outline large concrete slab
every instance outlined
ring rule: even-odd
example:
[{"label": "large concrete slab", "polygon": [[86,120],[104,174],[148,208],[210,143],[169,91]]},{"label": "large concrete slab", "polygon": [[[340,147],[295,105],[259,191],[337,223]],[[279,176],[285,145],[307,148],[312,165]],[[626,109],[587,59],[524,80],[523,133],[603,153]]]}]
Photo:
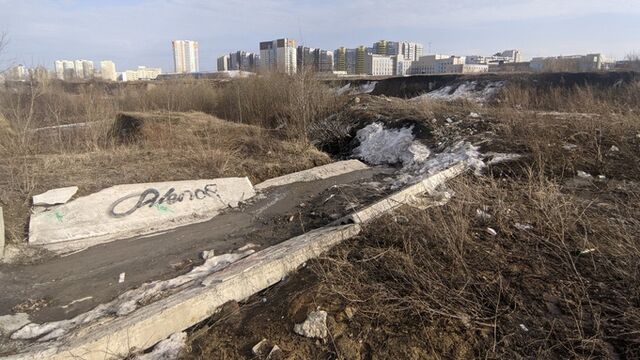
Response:
[{"label": "large concrete slab", "polygon": [[147,348],[174,333],[182,331],[214,314],[219,307],[230,300],[240,301],[279,282],[282,278],[310,259],[318,256],[335,245],[358,234],[361,226],[354,224],[342,226],[322,228],[288,240],[242,259],[204,279],[201,284],[139,309],[127,316],[100,320],[56,341],[33,346],[28,352],[8,357],[10,359],[105,359],[124,358],[129,352]]},{"label": "large concrete slab", "polygon": [[467,167],[463,162],[460,162],[446,169],[428,177],[421,181],[395,193],[379,201],[356,212],[342,220],[342,222],[364,223],[372,220],[403,205],[410,204],[416,201],[421,194],[429,193],[433,191],[440,185],[464,172]]},{"label": "large concrete slab", "polygon": [[4,224],[3,211],[1,206],[0,209],[0,259],[2,259],[4,255],[5,245],[5,233]]},{"label": "large concrete slab", "polygon": [[254,196],[255,192],[248,178],[221,178],[217,179],[118,185],[87,196],[81,197],[65,204],[46,208],[35,208],[30,220],[29,231],[29,244],[44,247],[52,251],[61,252],[71,251],[118,239],[161,231],[210,219],[226,208],[238,206],[238,203]]},{"label": "large concrete slab", "polygon": [[262,190],[273,187],[285,185],[298,182],[306,182],[324,179],[360,170],[364,170],[369,168],[367,165],[357,160],[347,160],[345,161],[340,161],[302,171],[289,174],[279,177],[267,180],[255,186],[256,190]]}]

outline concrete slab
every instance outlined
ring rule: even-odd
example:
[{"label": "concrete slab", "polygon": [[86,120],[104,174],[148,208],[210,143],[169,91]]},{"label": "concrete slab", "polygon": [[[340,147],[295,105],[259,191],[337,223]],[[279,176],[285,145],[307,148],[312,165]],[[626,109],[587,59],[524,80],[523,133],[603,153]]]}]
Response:
[{"label": "concrete slab", "polygon": [[365,164],[357,160],[347,160],[333,163],[298,172],[267,180],[254,186],[256,190],[262,190],[277,186],[285,185],[298,182],[306,182],[324,179],[344,174],[355,171],[368,169],[369,167]]},{"label": "concrete slab", "polygon": [[448,180],[457,176],[464,172],[467,167],[462,161],[419,182],[393,194],[342,219],[340,222],[345,223],[351,222],[354,223],[363,223],[368,222],[378,217],[403,205],[414,203],[419,195],[432,192],[440,185]]},{"label": "concrete slab", "polygon": [[5,246],[5,231],[4,226],[3,211],[1,206],[0,208],[0,258],[1,260],[4,256]]},{"label": "concrete slab", "polygon": [[54,205],[63,204],[69,201],[78,190],[78,186],[71,186],[73,187],[68,187],[49,190],[44,193],[37,195],[33,196],[33,206],[49,206]]},{"label": "concrete slab", "polygon": [[203,180],[117,185],[87,196],[81,197],[65,204],[49,207],[43,210],[35,209],[30,219],[29,234],[29,245],[41,246],[56,252],[69,252],[102,243],[133,236],[158,232],[184,225],[209,220],[225,208],[237,207],[239,203],[254,196],[255,192],[249,180],[245,178],[226,178]]},{"label": "concrete slab", "polygon": [[100,320],[84,327],[67,336],[56,341],[36,345],[31,347],[28,352],[11,356],[7,359],[105,359],[122,358],[132,351],[145,349],[175,333],[182,331],[214,314],[220,306],[229,301],[240,301],[279,282],[282,278],[310,259],[318,256],[340,242],[353,237],[360,232],[360,226],[356,224],[342,226],[322,228],[291,239],[249,256],[206,278],[201,284],[139,309],[127,316]]}]

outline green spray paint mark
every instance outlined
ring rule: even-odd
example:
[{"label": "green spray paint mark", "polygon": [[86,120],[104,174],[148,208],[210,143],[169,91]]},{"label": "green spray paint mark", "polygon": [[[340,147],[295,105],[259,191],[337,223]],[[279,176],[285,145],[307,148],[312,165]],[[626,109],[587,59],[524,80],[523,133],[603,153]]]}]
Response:
[{"label": "green spray paint mark", "polygon": [[160,213],[165,213],[174,212],[168,206],[161,204],[156,204],[155,206]]},{"label": "green spray paint mark", "polygon": [[64,217],[64,214],[59,211],[60,210],[55,210],[50,216],[54,217],[58,222],[62,222]]}]

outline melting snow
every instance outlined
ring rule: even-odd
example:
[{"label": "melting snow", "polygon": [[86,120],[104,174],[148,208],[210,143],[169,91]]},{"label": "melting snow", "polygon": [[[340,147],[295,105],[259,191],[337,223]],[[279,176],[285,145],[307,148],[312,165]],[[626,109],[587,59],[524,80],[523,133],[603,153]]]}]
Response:
[{"label": "melting snow", "polygon": [[157,343],[149,353],[143,354],[136,356],[135,360],[170,360],[177,359],[182,349],[186,345],[187,334],[183,332],[173,334],[168,338]]},{"label": "melting snow", "polygon": [[136,310],[144,301],[158,296],[165,291],[175,289],[196,280],[200,280],[217,271],[224,269],[232,263],[255,252],[252,248],[243,251],[216,256],[212,256],[213,252],[208,252],[203,264],[194,268],[188,273],[169,280],[157,281],[143,284],[138,288],[127,291],[111,302],[99,305],[93,309],[70,319],[40,324],[32,323],[28,324],[12,334],[11,339],[31,339],[38,338],[38,341],[48,341],[53,340],[65,334],[76,326],[88,323],[102,317],[112,315],[121,316],[126,315]]},{"label": "melting snow", "polygon": [[347,84],[339,88],[335,89],[335,92],[339,95],[348,94],[352,95],[363,94],[367,94],[372,92],[376,88],[377,81],[373,81],[371,82],[367,82],[357,86],[353,87],[351,83],[347,83]]},{"label": "melting snow", "polygon": [[489,82],[488,84],[480,84],[476,81],[467,81],[457,85],[449,85],[433,91],[423,94],[412,99],[413,100],[420,101],[428,99],[443,100],[448,101],[462,99],[478,102],[486,102],[495,96],[504,86],[506,82],[502,81]]},{"label": "melting snow", "polygon": [[428,176],[445,169],[459,162],[463,162],[478,174],[486,166],[483,158],[492,157],[488,164],[493,164],[503,161],[512,160],[520,156],[516,154],[510,154],[490,153],[486,155],[481,154],[478,146],[462,141],[450,146],[440,153],[433,154],[425,145],[416,140],[412,132],[412,127],[396,129],[386,129],[382,123],[373,123],[359,130],[356,135],[360,145],[353,150],[353,156],[358,157],[368,163],[376,165],[385,164],[402,164],[401,174],[393,185],[397,187],[404,184],[415,183]]}]

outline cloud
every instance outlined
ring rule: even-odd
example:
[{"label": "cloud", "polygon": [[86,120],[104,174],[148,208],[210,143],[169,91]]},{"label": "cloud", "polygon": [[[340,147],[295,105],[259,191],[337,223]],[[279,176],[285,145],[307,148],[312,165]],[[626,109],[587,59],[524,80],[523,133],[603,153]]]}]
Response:
[{"label": "cloud", "polygon": [[[576,19],[613,15],[639,17],[640,5],[637,0],[529,0],[461,0],[455,1],[411,0],[328,0],[322,1],[300,0],[265,0],[261,1],[233,0],[218,1],[200,0],[112,0],[108,1],[78,0],[0,0],[0,31],[8,31],[12,40],[8,50],[21,60],[50,63],[57,58],[88,58],[96,60],[110,58],[125,67],[140,65],[161,66],[167,71],[171,66],[170,40],[180,38],[199,40],[201,47],[201,61],[205,68],[212,69],[217,55],[236,49],[256,50],[259,41],[285,36],[296,38],[314,46],[334,48],[341,45],[353,46],[368,43],[376,39],[400,36],[409,40],[438,42],[441,48],[460,48],[467,42],[468,49],[482,47],[489,53],[498,45],[487,48],[490,41],[500,45],[506,38],[512,42],[513,33],[520,34],[531,43],[516,45],[525,48],[532,45],[540,26],[555,26],[560,33],[550,41],[560,46],[572,39],[562,35],[569,23]],[[629,45],[632,31],[639,30],[637,26],[614,40]],[[490,33],[493,38],[479,39],[481,33]],[[611,24],[598,24],[605,33]],[[585,41],[579,34],[574,34],[574,40]],[[576,26],[596,26],[584,21]]]}]

